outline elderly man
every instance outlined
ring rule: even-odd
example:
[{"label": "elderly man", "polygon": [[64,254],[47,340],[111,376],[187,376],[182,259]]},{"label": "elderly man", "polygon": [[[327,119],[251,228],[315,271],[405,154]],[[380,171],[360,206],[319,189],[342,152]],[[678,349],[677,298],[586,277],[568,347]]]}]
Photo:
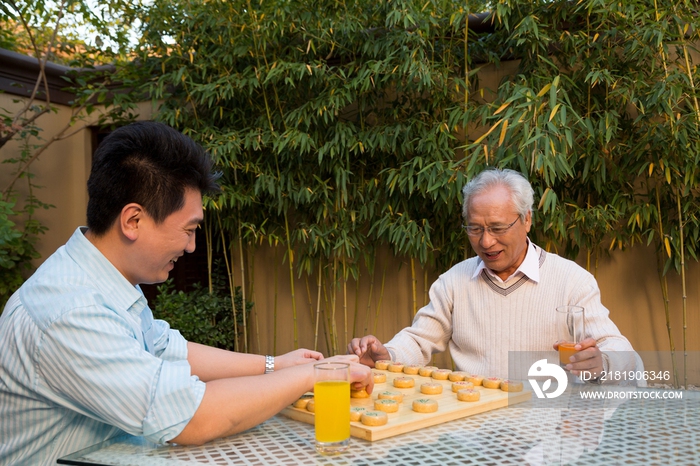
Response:
[{"label": "elderly man", "polygon": [[469,240],[477,256],[461,262],[439,277],[430,289],[430,303],[417,313],[411,326],[404,329],[385,345],[372,335],[353,339],[348,346],[348,353],[360,356],[360,362],[373,367],[376,360],[397,360],[407,364],[427,364],[432,354],[448,350],[458,370],[504,378],[508,376],[508,351],[539,352],[557,348],[556,307],[567,304],[585,307],[587,338],[581,342],[566,368],[578,376],[584,370],[593,382],[605,370],[634,370],[636,357],[610,358],[610,352],[633,352],[632,346],[608,317],[608,311],[601,303],[599,289],[593,276],[575,263],[542,249],[530,241],[527,235],[532,225],[533,189],[523,175],[511,170],[490,169],[480,173],[464,187],[463,215]]},{"label": "elderly man", "polygon": [[[104,140],[96,152],[88,184],[87,228],[78,228],[66,244],[53,254],[9,300],[0,321],[0,464],[53,465],[57,458],[123,432],[144,436],[154,442],[199,444],[250,428],[272,416],[314,386],[313,363],[324,357],[318,352],[302,349],[277,357],[237,353],[188,342],[164,321],[154,319],[138,284],[164,282],[179,257],[195,249],[195,233],[203,218],[202,194],[217,189],[211,159],[197,143],[166,125],[142,121],[116,130]],[[357,356],[345,355],[330,359],[350,363],[356,388],[372,385],[369,368],[357,363]]]}]

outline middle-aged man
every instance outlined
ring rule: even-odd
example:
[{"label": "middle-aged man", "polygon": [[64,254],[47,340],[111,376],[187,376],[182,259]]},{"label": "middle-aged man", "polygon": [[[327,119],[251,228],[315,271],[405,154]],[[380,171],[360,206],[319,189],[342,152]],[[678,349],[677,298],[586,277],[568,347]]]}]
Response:
[{"label": "middle-aged man", "polygon": [[[313,363],[322,358],[319,352],[301,349],[277,357],[236,353],[188,342],[164,321],[154,319],[138,284],[164,282],[179,257],[195,248],[195,231],[203,219],[202,194],[217,188],[210,158],[197,143],[164,124],[143,121],[117,129],[106,138],[95,153],[88,186],[87,228],[78,228],[66,244],[57,250],[9,300],[0,319],[0,465],[51,465],[62,456],[124,432],[144,436],[151,441],[199,444],[250,428],[272,416],[314,386]],[[353,383],[372,391],[370,370],[351,354],[328,359],[351,363]]]},{"label": "middle-aged man", "polygon": [[541,352],[557,348],[556,307],[567,304],[585,307],[587,338],[581,342],[567,369],[579,376],[585,370],[593,381],[605,370],[633,370],[638,360],[629,342],[608,317],[609,311],[601,304],[599,288],[593,276],[575,263],[543,250],[529,240],[527,235],[532,225],[533,188],[520,173],[506,169],[487,169],[471,180],[463,189],[463,216],[470,243],[477,255],[458,264],[440,276],[430,289],[430,302],[417,313],[411,326],[404,329],[385,345],[372,335],[353,339],[348,345],[348,353],[358,355],[361,362],[373,367],[376,360],[400,361],[406,364],[426,364],[434,353],[442,352],[449,348],[452,359],[458,369],[466,372],[504,378],[508,377],[508,351]]}]

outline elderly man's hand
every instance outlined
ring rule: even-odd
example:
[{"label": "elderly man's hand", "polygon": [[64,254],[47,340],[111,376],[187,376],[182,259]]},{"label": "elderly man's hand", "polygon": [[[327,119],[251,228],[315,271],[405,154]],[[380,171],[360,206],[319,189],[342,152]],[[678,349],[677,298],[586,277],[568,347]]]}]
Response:
[{"label": "elderly man's hand", "polygon": [[[570,362],[564,367],[576,376],[580,376],[583,371],[590,372],[592,378],[600,376],[604,370],[602,354],[598,348],[596,340],[592,338],[586,338],[574,347],[578,351],[570,357]],[[555,344],[553,349],[558,350],[558,344]]]},{"label": "elderly man's hand", "polygon": [[359,362],[373,368],[375,361],[382,360],[390,360],[391,357],[388,351],[378,339],[372,335],[368,335],[361,338],[355,338],[348,344],[347,353],[356,355],[359,359]]}]

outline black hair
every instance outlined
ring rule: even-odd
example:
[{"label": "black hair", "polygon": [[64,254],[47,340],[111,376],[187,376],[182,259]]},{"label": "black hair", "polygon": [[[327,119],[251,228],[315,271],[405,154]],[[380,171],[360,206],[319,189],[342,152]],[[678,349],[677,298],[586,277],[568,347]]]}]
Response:
[{"label": "black hair", "polygon": [[203,194],[217,192],[219,188],[216,182],[217,175],[212,173],[213,161],[207,152],[191,138],[164,124],[150,121],[140,121],[118,128],[106,137],[95,152],[91,171],[87,185],[89,198],[87,210],[87,226],[92,233],[98,236],[106,233],[115,222],[124,206],[130,203],[138,203],[156,223],[161,223],[171,214],[184,206],[186,188],[197,189]]}]

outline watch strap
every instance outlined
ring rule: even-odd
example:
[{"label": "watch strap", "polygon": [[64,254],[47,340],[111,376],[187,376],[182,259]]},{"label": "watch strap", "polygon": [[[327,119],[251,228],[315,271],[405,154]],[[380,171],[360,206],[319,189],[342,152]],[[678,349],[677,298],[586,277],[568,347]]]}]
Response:
[{"label": "watch strap", "polygon": [[275,364],[274,363],[274,356],[268,355],[266,355],[265,358],[265,375],[274,371]]}]

